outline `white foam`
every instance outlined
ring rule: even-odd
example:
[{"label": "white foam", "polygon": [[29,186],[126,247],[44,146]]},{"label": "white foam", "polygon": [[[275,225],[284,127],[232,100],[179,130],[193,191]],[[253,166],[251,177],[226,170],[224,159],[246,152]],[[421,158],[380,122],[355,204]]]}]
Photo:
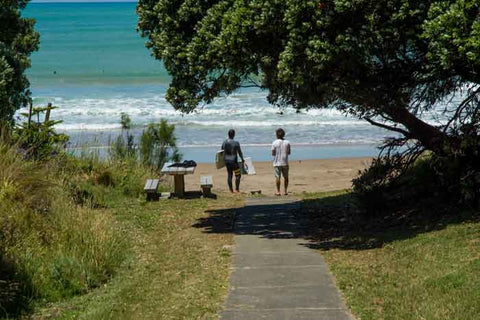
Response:
[{"label": "white foam", "polygon": [[84,130],[93,131],[99,131],[116,129],[120,129],[122,125],[118,124],[94,124],[96,123],[91,124],[87,123],[67,124],[62,123],[55,126],[56,129],[64,131]]},{"label": "white foam", "polygon": [[[75,98],[69,90],[61,94],[54,94],[50,97],[44,96],[34,99],[34,106],[41,106],[50,101],[59,108],[52,112],[52,119],[64,121],[55,128],[66,132],[81,131],[107,131],[120,129],[120,115],[126,112],[131,118],[134,126],[141,126],[164,119],[177,126],[178,144],[183,146],[216,145],[225,133],[225,129],[229,127],[237,129],[250,128],[252,130],[241,130],[243,137],[242,141],[254,145],[262,144],[268,142],[273,134],[272,128],[282,126],[295,140],[295,144],[319,145],[342,144],[366,144],[377,143],[387,133],[383,130],[372,126],[365,121],[350,117],[335,109],[311,109],[298,112],[293,108],[280,109],[267,103],[265,92],[243,92],[239,94],[217,99],[211,104],[200,107],[190,114],[184,114],[172,108],[165,99],[164,95],[135,88],[124,91],[116,89],[101,96],[102,92],[95,91],[87,96],[78,94]],[[26,112],[25,108],[19,112]]]}]

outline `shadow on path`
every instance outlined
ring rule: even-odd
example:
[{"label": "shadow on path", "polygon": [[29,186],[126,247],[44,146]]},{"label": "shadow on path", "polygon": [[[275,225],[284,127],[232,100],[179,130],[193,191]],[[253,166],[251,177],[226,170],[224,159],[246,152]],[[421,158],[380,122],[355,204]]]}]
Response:
[{"label": "shadow on path", "polygon": [[[263,203],[266,198],[249,198],[249,205],[232,214],[232,209],[220,209],[207,211],[209,216],[198,220],[194,227],[201,228],[208,233],[219,233],[248,234],[255,235],[268,239],[300,238],[307,240],[302,244],[308,248],[326,250],[332,249],[363,250],[379,247],[391,242],[414,237],[418,234],[442,229],[451,224],[456,224],[468,221],[480,221],[480,212],[464,210],[457,210],[437,204],[424,204],[419,208],[402,208],[386,210],[380,215],[370,215],[358,208],[355,200],[351,194],[343,194],[306,200],[287,198],[274,198]],[[237,221],[237,228],[233,228],[233,219]],[[238,224],[238,219],[243,220]]]}]

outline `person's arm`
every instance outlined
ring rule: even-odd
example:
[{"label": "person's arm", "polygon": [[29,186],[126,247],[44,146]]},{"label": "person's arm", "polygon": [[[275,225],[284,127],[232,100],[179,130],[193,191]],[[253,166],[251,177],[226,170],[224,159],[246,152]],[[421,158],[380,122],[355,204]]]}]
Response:
[{"label": "person's arm", "polygon": [[221,150],[225,150],[225,141],[222,143]]},{"label": "person's arm", "polygon": [[276,152],[275,143],[272,143],[271,152],[272,156],[275,156],[276,154]]},{"label": "person's arm", "polygon": [[287,154],[290,155],[291,154],[291,150],[290,143],[288,143],[287,146]]},{"label": "person's arm", "polygon": [[241,148],[239,143],[238,145],[238,153],[242,160],[242,164],[243,163],[245,162]]}]

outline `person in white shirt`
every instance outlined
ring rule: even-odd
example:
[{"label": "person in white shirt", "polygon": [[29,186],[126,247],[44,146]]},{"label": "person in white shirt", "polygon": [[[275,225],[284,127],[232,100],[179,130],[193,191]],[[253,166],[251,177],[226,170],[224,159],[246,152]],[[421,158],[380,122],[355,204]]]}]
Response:
[{"label": "person in white shirt", "polygon": [[284,139],[285,132],[281,127],[276,130],[277,141],[276,139],[272,144],[271,150],[273,158],[274,173],[276,180],[276,188],[277,190],[276,195],[280,195],[281,176],[283,175],[284,181],[284,194],[287,195],[288,193],[289,175],[289,170],[288,157],[291,153],[291,149],[289,141]]}]

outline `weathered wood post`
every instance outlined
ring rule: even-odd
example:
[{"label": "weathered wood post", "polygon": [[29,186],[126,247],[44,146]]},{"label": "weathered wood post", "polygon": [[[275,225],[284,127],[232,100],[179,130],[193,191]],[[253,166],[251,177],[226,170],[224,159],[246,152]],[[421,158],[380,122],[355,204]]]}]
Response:
[{"label": "weathered wood post", "polygon": [[28,118],[27,122],[27,126],[29,129],[31,122],[32,113],[33,107],[33,103],[31,99],[30,98],[29,105]]},{"label": "weathered wood post", "polygon": [[52,103],[48,103],[46,110],[46,113],[44,122],[45,126],[48,122],[50,117],[50,113],[52,108]]}]

